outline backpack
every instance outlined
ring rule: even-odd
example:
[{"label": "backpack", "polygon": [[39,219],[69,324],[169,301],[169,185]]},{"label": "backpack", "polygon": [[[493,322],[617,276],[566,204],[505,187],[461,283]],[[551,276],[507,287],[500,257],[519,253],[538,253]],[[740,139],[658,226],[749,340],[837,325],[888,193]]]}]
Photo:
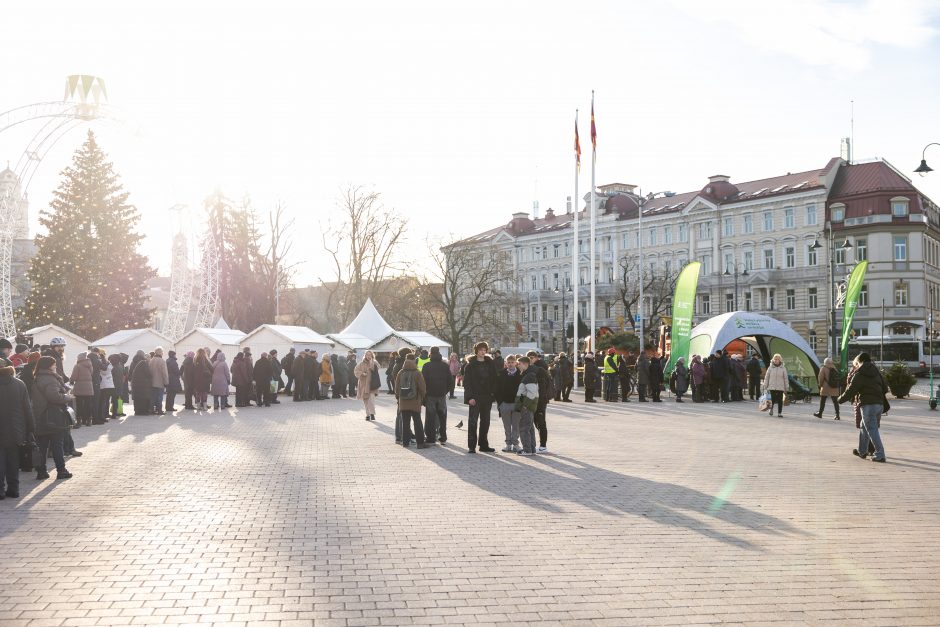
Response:
[{"label": "backpack", "polygon": [[537,375],[537,380],[539,388],[539,392],[540,400],[544,399],[549,400],[553,399],[555,395],[555,390],[552,378],[544,368],[538,367],[536,366],[538,370]]},{"label": "backpack", "polygon": [[832,367],[829,371],[827,377],[827,385],[832,388],[839,388],[840,384],[840,373],[836,368]]},{"label": "backpack", "polygon": [[417,370],[405,370],[403,369],[399,376],[399,400],[412,400],[417,398],[418,391],[417,388]]}]

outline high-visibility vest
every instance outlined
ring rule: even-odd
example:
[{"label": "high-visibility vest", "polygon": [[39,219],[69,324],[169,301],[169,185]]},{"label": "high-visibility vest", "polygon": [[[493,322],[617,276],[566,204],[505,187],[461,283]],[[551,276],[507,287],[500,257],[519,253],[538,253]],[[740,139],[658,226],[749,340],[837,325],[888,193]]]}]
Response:
[{"label": "high-visibility vest", "polygon": [[613,355],[607,355],[604,360],[603,374],[610,374],[618,372],[618,368],[619,356],[615,354]]},{"label": "high-visibility vest", "polygon": [[419,358],[417,361],[417,370],[420,372],[424,371],[423,370],[423,366],[429,362],[431,358]]}]

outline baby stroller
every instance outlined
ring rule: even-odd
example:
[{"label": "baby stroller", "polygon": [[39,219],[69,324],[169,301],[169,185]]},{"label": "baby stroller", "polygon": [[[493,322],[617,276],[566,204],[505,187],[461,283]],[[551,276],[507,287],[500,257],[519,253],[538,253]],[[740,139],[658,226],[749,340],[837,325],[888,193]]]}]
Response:
[{"label": "baby stroller", "polygon": [[812,393],[810,389],[801,382],[793,375],[788,375],[789,387],[788,395],[791,401],[810,402]]}]

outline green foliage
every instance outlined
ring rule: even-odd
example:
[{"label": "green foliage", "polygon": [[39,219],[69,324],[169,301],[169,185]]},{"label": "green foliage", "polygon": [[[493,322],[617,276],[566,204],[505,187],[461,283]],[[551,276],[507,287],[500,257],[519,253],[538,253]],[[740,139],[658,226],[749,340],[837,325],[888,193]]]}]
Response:
[{"label": "green foliage", "polygon": [[897,361],[889,369],[883,372],[886,381],[892,394],[898,398],[906,397],[909,393],[911,388],[916,382],[916,378],[909,369],[903,362]]},{"label": "green foliage", "polygon": [[148,327],[154,310],[145,307],[147,281],[156,275],[146,258],[138,253],[138,246],[143,237],[135,231],[140,218],[137,208],[128,203],[128,197],[105,154],[90,130],[87,139],[74,155],[72,164],[62,171],[63,180],[55,192],[49,208],[40,212],[40,223],[48,232],[36,237],[37,250],[27,274],[32,289],[19,315],[28,327],[51,323],[59,325],[93,341],[119,329]]},{"label": "green foliage", "polygon": [[638,351],[639,347],[639,337],[632,333],[623,332],[604,335],[599,338],[597,344],[597,349],[606,351],[608,348],[613,347],[618,350],[631,351]]}]

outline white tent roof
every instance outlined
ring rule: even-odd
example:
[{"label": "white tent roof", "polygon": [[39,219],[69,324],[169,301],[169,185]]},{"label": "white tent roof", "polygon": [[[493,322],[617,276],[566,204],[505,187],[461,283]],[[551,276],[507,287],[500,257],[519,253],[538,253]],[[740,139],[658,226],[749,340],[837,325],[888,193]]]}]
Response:
[{"label": "white tent roof", "polygon": [[358,335],[370,339],[375,343],[380,341],[395,331],[384,319],[379,313],[369,297],[356,318],[343,330],[338,335]]},{"label": "white tent roof", "polygon": [[67,336],[73,338],[81,339],[86,347],[89,343],[85,339],[72,332],[53,324],[48,324],[42,326],[36,327],[23,332],[22,335],[29,336],[36,336],[48,330],[53,336]]},{"label": "white tent roof", "polygon": [[299,326],[277,325],[264,324],[247,335],[253,335],[262,329],[267,329],[279,335],[287,341],[293,343],[312,343],[334,345],[334,342],[327,337],[320,334],[307,327]]},{"label": "white tent roof", "polygon": [[177,343],[181,343],[186,338],[193,334],[198,333],[208,338],[214,343],[222,345],[238,345],[246,335],[244,332],[237,330],[217,328],[196,328],[183,336]]},{"label": "white tent roof", "polygon": [[355,350],[367,349],[373,346],[375,342],[367,337],[358,334],[350,333],[337,333],[335,334],[327,334],[327,337],[348,348]]},{"label": "white tent roof", "polygon": [[154,329],[148,328],[143,329],[128,329],[117,331],[91,343],[92,346],[116,346],[132,340],[146,333],[152,333],[165,341],[166,346],[173,346],[173,341]]},{"label": "white tent roof", "polygon": [[230,330],[230,327],[222,316],[216,323],[213,328],[216,329]]},{"label": "white tent roof", "polygon": [[451,348],[451,345],[443,340],[426,332],[402,331],[397,331],[396,334],[400,337],[416,346],[429,348],[434,346]]}]

